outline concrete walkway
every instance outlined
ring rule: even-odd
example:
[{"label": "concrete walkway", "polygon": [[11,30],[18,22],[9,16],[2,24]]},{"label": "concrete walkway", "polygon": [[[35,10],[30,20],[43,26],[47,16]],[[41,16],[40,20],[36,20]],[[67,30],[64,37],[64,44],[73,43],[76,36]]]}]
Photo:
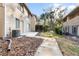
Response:
[{"label": "concrete walkway", "polygon": [[20,35],[25,35],[29,37],[33,37],[37,35],[39,33],[37,32],[27,32]]},{"label": "concrete walkway", "polygon": [[36,56],[62,56],[62,54],[55,39],[48,38],[42,37],[40,37],[44,39],[43,43],[41,45],[38,49],[35,55]]}]

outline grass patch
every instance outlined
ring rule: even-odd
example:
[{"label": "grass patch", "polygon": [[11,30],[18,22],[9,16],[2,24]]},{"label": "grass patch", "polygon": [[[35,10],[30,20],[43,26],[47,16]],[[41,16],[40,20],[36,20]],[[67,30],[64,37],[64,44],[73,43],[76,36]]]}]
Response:
[{"label": "grass patch", "polygon": [[74,53],[77,52],[76,54],[79,55],[79,47],[75,46],[77,47],[72,47],[74,46],[68,48],[74,52]]},{"label": "grass patch", "polygon": [[58,39],[57,40],[57,41],[61,51],[62,51],[63,55],[68,56],[79,56],[79,47],[77,43],[78,42],[75,42],[71,40],[69,40],[65,38],[60,38]]},{"label": "grass patch", "polygon": [[47,32],[43,32],[39,34],[42,36],[52,38],[62,38],[64,36],[62,35],[57,34],[55,33]]}]

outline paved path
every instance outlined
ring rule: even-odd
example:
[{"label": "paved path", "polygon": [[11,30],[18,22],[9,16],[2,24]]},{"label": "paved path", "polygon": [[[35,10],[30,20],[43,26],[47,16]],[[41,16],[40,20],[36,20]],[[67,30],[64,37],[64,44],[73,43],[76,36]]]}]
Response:
[{"label": "paved path", "polygon": [[44,39],[43,43],[41,45],[38,49],[35,55],[36,56],[62,56],[62,54],[55,39],[48,38],[40,37]]},{"label": "paved path", "polygon": [[39,33],[37,32],[27,32],[20,35],[25,35],[29,37],[33,37],[37,35]]}]

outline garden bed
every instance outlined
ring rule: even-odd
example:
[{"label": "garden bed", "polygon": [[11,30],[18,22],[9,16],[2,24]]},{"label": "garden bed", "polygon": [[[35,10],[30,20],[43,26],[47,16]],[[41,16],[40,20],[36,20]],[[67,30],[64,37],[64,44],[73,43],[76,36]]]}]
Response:
[{"label": "garden bed", "polygon": [[37,38],[35,38],[31,37],[33,38],[27,37],[23,37],[19,38],[13,38],[12,41],[12,46],[11,50],[7,52],[7,51],[2,50],[0,51],[0,55],[5,56],[34,56],[35,53],[37,49],[40,45],[42,43],[43,39]]}]

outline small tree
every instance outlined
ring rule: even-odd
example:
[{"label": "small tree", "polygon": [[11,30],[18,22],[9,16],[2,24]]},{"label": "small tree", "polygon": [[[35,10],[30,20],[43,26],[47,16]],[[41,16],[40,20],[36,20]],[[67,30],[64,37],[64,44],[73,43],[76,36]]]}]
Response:
[{"label": "small tree", "polygon": [[48,13],[43,13],[42,15],[41,13],[40,19],[44,20],[44,22],[43,27],[45,28],[43,28],[45,32],[46,31],[47,31],[49,27],[48,23],[47,25]]},{"label": "small tree", "polygon": [[[63,17],[63,15],[64,15],[66,10],[68,9],[66,8],[62,10],[61,9],[62,6],[60,6],[58,7],[53,10],[51,9],[53,8],[49,8],[49,12],[45,12],[47,13],[41,15],[41,19],[44,19],[44,27],[46,24],[46,20],[50,20],[48,22],[49,24],[48,25],[50,26],[50,30],[52,30],[56,32],[56,31],[61,32],[62,30],[63,19],[62,21]],[[58,15],[58,19],[57,17]]]},{"label": "small tree", "polygon": [[57,10],[58,12],[59,10],[58,15],[59,18],[57,18],[55,24],[54,22],[55,26],[55,32],[58,34],[62,34],[62,30],[63,22],[63,16],[64,16],[67,9],[68,8],[66,8],[62,10],[60,10],[60,6]]}]

